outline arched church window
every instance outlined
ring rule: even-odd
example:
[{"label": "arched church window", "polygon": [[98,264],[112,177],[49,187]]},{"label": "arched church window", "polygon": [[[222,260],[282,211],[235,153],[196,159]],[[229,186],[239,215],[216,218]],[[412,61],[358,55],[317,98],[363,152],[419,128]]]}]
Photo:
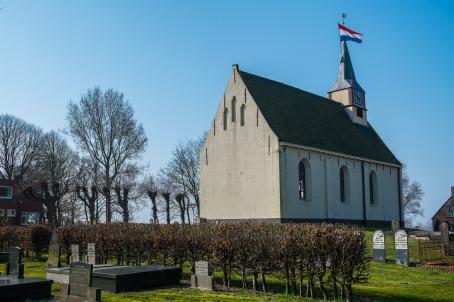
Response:
[{"label": "arched church window", "polygon": [[306,195],[306,175],[305,166],[303,161],[300,161],[299,166],[299,170],[298,168],[299,174],[299,193],[300,199],[305,199]]},{"label": "arched church window", "polygon": [[226,130],[227,130],[228,118],[228,110],[229,109],[225,108],[223,114],[223,129]]},{"label": "arched church window", "polygon": [[340,172],[340,198],[341,202],[344,202],[348,201],[349,197],[349,176],[347,167],[345,165],[341,167]]},{"label": "arched church window", "polygon": [[240,109],[240,125],[243,126],[245,125],[245,112],[246,108],[245,104],[243,104]]},{"label": "arched church window", "polygon": [[233,98],[231,102],[231,118],[232,122],[236,122],[236,97],[233,97]]},{"label": "arched church window", "polygon": [[308,160],[304,159],[299,162],[298,171],[299,198],[302,199],[306,200],[310,200],[311,178],[310,168],[310,164]]},{"label": "arched church window", "polygon": [[369,186],[370,204],[372,205],[376,204],[378,201],[378,187],[377,176],[375,172],[376,171],[371,171],[369,175]]}]

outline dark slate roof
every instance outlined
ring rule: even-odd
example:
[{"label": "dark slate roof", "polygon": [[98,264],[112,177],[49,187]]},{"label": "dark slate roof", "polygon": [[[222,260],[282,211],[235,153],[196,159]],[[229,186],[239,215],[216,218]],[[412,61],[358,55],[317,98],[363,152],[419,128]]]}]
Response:
[{"label": "dark slate roof", "polygon": [[329,93],[335,91],[352,87],[357,90],[364,92],[363,88],[359,84],[356,79],[348,48],[346,42],[342,40],[341,45],[341,54],[340,61],[337,78],[335,84],[330,88]]},{"label": "dark slate roof", "polygon": [[268,124],[281,142],[316,148],[328,151],[332,151],[358,157],[399,165],[400,163],[374,130],[369,123],[368,127],[353,123],[344,109],[342,104],[282,83],[251,74],[243,71],[239,71],[241,77]]}]

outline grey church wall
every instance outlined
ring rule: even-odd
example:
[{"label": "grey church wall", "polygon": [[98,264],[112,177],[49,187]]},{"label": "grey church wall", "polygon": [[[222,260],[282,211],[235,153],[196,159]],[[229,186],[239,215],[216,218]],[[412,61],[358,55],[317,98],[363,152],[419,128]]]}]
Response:
[{"label": "grey church wall", "polygon": [[[253,100],[247,91],[245,100],[245,86],[238,74],[232,73],[225,91],[225,105],[222,97],[215,115],[215,121],[212,123],[200,155],[201,161],[201,217],[211,220],[234,219],[280,219],[279,186],[279,149],[277,138],[266,123]],[[236,122],[231,122],[231,100],[236,96]],[[227,130],[223,130],[223,114],[225,106],[229,110]],[[241,120],[240,109],[244,103],[246,107],[245,126],[240,125]],[[208,156],[208,164],[206,164],[206,151]],[[257,124],[257,111],[258,113],[258,127]]]},{"label": "grey church wall", "polygon": [[[281,146],[281,175],[285,176],[281,182],[286,191],[282,194],[283,202],[283,218],[290,219],[321,220],[340,221],[362,221],[364,216],[363,205],[362,172],[361,161],[315,151],[287,146]],[[388,222],[394,219],[399,220],[399,210],[397,173],[398,169],[394,167],[364,162],[364,180],[366,215],[366,219],[374,224],[384,221]],[[298,188],[298,165],[303,158],[310,163],[310,196],[309,200],[300,199]],[[343,165],[347,167],[349,178],[349,187],[346,201],[342,202],[340,198],[340,170]],[[372,170],[377,174],[378,190],[378,199],[374,205],[370,205],[369,174]]]}]

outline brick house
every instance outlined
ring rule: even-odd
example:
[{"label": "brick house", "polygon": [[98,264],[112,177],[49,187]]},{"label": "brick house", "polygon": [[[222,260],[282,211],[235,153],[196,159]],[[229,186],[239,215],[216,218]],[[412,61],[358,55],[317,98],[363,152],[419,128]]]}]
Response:
[{"label": "brick house", "polygon": [[452,187],[451,188],[451,195],[448,199],[435,214],[432,218],[432,223],[434,232],[435,231],[439,231],[441,223],[446,222],[448,225],[448,229],[450,232],[454,232],[454,186]]},{"label": "brick house", "polygon": [[43,221],[43,206],[40,202],[33,201],[25,197],[16,182],[12,180],[0,179],[0,224],[18,225],[22,225],[24,226],[41,222]]}]

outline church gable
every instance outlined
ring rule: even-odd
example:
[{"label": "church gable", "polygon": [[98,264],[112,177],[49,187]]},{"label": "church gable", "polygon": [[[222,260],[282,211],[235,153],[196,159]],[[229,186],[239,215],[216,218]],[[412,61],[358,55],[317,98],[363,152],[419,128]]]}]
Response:
[{"label": "church gable", "polygon": [[380,138],[370,124],[366,127],[352,122],[346,113],[342,104],[290,86],[242,71],[238,71],[242,80],[271,128],[278,137],[280,142],[315,148],[319,149],[396,165],[400,166],[401,164]]}]

